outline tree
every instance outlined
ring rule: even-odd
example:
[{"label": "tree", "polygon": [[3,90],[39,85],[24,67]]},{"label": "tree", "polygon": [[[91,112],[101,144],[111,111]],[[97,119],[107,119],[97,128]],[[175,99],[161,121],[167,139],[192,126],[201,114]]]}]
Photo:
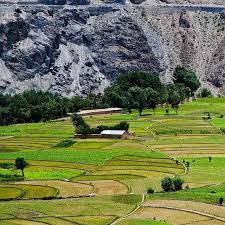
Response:
[{"label": "tree", "polygon": [[145,88],[146,96],[146,101],[147,107],[153,110],[153,111],[155,115],[155,110],[157,106],[160,102],[159,92],[156,91],[151,88],[147,88],[146,90]]},{"label": "tree", "polygon": [[178,114],[179,104],[181,103],[181,99],[180,96],[178,92],[175,91],[172,93],[171,94],[168,101],[170,102],[168,103],[172,105],[170,106],[175,110],[176,114]]},{"label": "tree", "polygon": [[157,90],[161,88],[162,84],[160,80],[159,75],[145,72],[138,71],[140,72],[131,72],[127,74],[118,76],[114,84],[114,85],[119,86],[122,91],[124,92],[128,90],[129,88],[134,87],[139,87],[143,89],[146,88],[150,87],[155,90]]},{"label": "tree", "polygon": [[131,113],[133,108],[135,108],[135,103],[133,97],[130,92],[127,92],[123,98],[123,108],[127,109],[129,113]]},{"label": "tree", "polygon": [[166,177],[162,179],[161,182],[161,186],[164,191],[167,192],[173,191],[173,182],[172,178],[168,177]]},{"label": "tree", "polygon": [[185,91],[186,95],[187,98],[191,97],[191,92],[192,92],[190,88],[189,87],[185,87]]},{"label": "tree", "polygon": [[112,107],[123,107],[123,99],[122,97],[124,93],[123,92],[120,88],[120,86],[113,84],[112,86],[107,88],[106,90],[105,88],[105,92],[103,98],[103,102],[107,103],[108,104]]},{"label": "tree", "polygon": [[196,91],[200,86],[200,83],[196,75],[191,69],[180,66],[177,66],[174,72],[174,83],[180,83],[184,84],[185,87],[189,87],[191,89],[192,93]]},{"label": "tree", "polygon": [[141,115],[146,103],[146,98],[144,90],[139,87],[131,87],[129,90],[129,92],[133,98],[135,103],[134,105],[136,106],[139,112],[140,117]]},{"label": "tree", "polygon": [[84,102],[82,98],[78,96],[75,96],[71,98],[70,103],[70,112],[72,113],[77,112],[81,109],[83,108],[84,104]]},{"label": "tree", "polygon": [[176,191],[181,190],[184,183],[184,179],[183,181],[179,176],[175,176],[173,180],[173,184],[175,192]]},{"label": "tree", "polygon": [[26,162],[24,158],[22,158],[18,157],[15,161],[15,163],[16,169],[20,169],[22,171],[22,175],[24,178],[24,169],[29,165],[28,162]]}]

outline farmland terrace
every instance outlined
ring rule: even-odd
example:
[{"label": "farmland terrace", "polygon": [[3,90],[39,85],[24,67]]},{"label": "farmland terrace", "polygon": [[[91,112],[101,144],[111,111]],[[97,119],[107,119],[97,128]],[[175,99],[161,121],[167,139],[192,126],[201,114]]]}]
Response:
[{"label": "farmland terrace", "polygon": [[[83,116],[87,123],[94,127],[101,124],[110,125],[126,120],[130,125],[130,130],[136,133],[136,140],[102,139],[78,139],[68,147],[61,145],[62,141],[70,139],[73,135],[74,129],[69,117],[40,123],[26,124],[20,124],[0,127],[0,167],[6,163],[13,164],[17,157],[23,157],[29,162],[29,166],[25,169],[25,179],[21,179],[20,172],[14,168],[0,169],[0,225],[44,225],[48,224],[53,225],[61,224],[96,225],[116,224],[121,225],[172,225],[191,224],[196,225],[225,224],[225,206],[218,206],[218,199],[225,196],[225,186],[224,182],[225,166],[224,130],[225,126],[225,98],[206,98],[187,103],[180,106],[178,115],[170,108],[169,114],[165,114],[166,106],[158,108],[154,116],[150,110],[144,110],[144,115],[140,117],[138,112],[134,111],[130,114],[97,115]],[[164,177],[174,177],[179,175],[185,181],[183,190],[175,192],[162,192],[161,181]],[[209,113],[211,118],[207,120],[202,118]],[[155,193],[147,193],[150,187]],[[208,156],[212,156],[212,160],[210,162]]]}]

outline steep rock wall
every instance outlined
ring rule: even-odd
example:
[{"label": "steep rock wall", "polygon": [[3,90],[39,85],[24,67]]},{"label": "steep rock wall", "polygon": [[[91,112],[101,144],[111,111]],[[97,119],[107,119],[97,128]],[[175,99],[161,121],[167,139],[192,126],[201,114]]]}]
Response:
[{"label": "steep rock wall", "polygon": [[41,7],[29,7],[22,9],[22,13],[16,13],[10,8],[0,14],[0,91],[6,93],[17,93],[29,89],[37,89],[48,90],[66,96],[71,96],[75,93],[83,95],[92,92],[102,92],[117,75],[131,71],[141,70],[158,73],[163,81],[172,82],[172,72],[177,65],[189,66],[196,71],[203,85],[209,87],[215,93],[224,93],[225,74],[223,73],[225,65],[225,33],[224,29],[225,17],[223,13],[214,13],[194,10],[188,11],[171,7],[166,8],[145,6],[97,5],[90,6],[57,8]]}]

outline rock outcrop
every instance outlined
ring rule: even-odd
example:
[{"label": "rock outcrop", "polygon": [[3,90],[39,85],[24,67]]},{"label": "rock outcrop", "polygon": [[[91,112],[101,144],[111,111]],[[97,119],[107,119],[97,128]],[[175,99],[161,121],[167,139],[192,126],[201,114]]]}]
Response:
[{"label": "rock outcrop", "polygon": [[166,82],[171,82],[174,68],[178,65],[183,65],[191,68],[196,71],[203,85],[209,87],[215,94],[224,93],[225,87],[225,17],[223,12],[214,12],[194,10],[188,11],[181,8],[138,5],[140,6],[114,4],[94,4],[78,7],[67,6],[50,7],[46,6],[40,7],[28,6],[15,11],[15,7],[10,7],[0,13],[0,91],[6,93],[17,93],[30,89],[37,89],[48,90],[61,95],[70,96],[76,94],[84,95],[93,92],[102,92],[117,75],[132,71],[141,70],[159,74],[162,80]]}]

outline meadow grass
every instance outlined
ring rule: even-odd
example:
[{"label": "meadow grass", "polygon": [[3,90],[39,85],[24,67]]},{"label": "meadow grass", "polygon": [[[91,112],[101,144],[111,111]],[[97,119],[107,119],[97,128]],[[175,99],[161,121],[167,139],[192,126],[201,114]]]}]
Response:
[{"label": "meadow grass", "polygon": [[7,185],[0,185],[0,199],[8,199],[13,198],[11,199],[22,196],[24,194],[24,190],[20,188],[15,186],[13,187],[12,187],[9,185],[5,186]]},{"label": "meadow grass", "polygon": [[69,221],[80,223],[78,224],[89,225],[103,225],[107,224],[115,218],[115,216],[82,216],[78,217],[68,217],[65,219],[71,220]]},{"label": "meadow grass", "polygon": [[157,199],[172,199],[190,201],[203,202],[213,204],[218,204],[219,202],[219,198],[221,197],[225,198],[225,184],[222,184],[218,185],[214,185],[207,187],[197,188],[182,190],[177,192],[163,193],[158,193],[151,195],[148,196],[148,199],[152,199],[150,200]]},{"label": "meadow grass", "polygon": [[125,219],[123,220],[117,224],[120,225],[169,225],[169,223],[167,223],[160,221],[149,220],[133,219]]},{"label": "meadow grass", "polygon": [[[134,205],[140,204],[142,197],[141,195],[128,195],[124,195],[122,199],[109,196],[82,198],[75,200],[71,199],[59,200],[44,201],[42,200],[30,201],[4,202],[0,202],[0,206],[1,210],[0,219],[5,217],[9,211],[12,216],[17,216],[17,218],[31,219],[36,217],[51,216],[55,217],[80,216],[106,216],[110,215],[121,216],[129,212],[134,208]],[[126,196],[129,198],[126,201]]]},{"label": "meadow grass", "polygon": [[[148,199],[172,199],[196,201],[217,204],[220,197],[225,197],[224,173],[225,169],[225,137],[219,128],[225,128],[225,119],[220,115],[225,115],[225,98],[206,98],[183,104],[179,108],[178,116],[171,108],[168,115],[164,114],[168,106],[163,106],[157,109],[155,115],[149,110],[144,110],[143,116],[139,116],[137,110],[128,115],[122,114],[90,116],[83,117],[92,128],[101,125],[112,125],[126,120],[130,125],[130,130],[136,133],[136,140],[102,139],[74,139],[75,143],[68,147],[57,147],[57,144],[73,137],[74,131],[70,118],[65,118],[60,121],[52,121],[44,123],[20,124],[0,127],[0,160],[13,162],[17,157],[24,157],[31,165],[25,169],[26,179],[39,182],[40,186],[35,189],[28,185],[27,191],[24,184],[8,184],[12,188],[0,187],[0,198],[4,195],[14,197],[21,195],[25,191],[28,197],[52,194],[51,186],[57,188],[54,183],[44,190],[44,182],[54,182],[54,179],[59,180],[72,178],[72,181],[78,181],[98,183],[106,187],[109,180],[119,181],[125,184],[134,195],[107,195],[89,198],[40,201],[0,202],[1,213],[0,218],[6,223],[11,221],[3,220],[8,214],[22,218],[29,224],[29,220],[37,220],[55,225],[60,224],[77,224],[75,223],[102,225],[115,218],[126,214],[133,210],[141,201],[142,195],[150,187],[157,191],[161,191],[160,181],[164,176],[173,176],[180,174],[190,188],[178,192],[166,193],[157,193],[148,195]],[[153,225],[166,225],[164,222],[133,218],[128,218],[117,224],[132,225]],[[184,174],[184,167],[179,163],[184,160],[190,162],[188,173]],[[0,169],[0,173],[12,174],[16,171]],[[213,156],[212,162],[208,162],[208,156]],[[210,113],[211,119],[203,119]],[[70,188],[67,184],[66,194]],[[177,163],[172,157],[178,159]],[[191,188],[205,186],[200,188]]]}]

